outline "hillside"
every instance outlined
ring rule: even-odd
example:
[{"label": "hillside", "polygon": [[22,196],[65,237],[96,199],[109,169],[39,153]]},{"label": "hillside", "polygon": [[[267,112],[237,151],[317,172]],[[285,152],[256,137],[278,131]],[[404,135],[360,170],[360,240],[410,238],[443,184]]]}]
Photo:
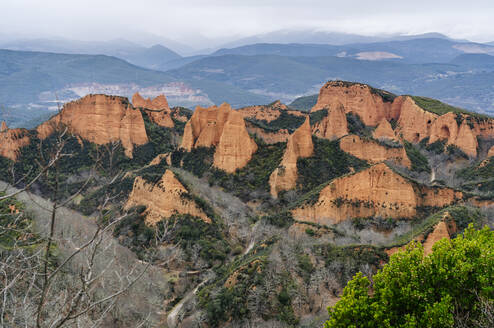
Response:
[{"label": "hillside", "polygon": [[[16,126],[25,126],[26,122],[35,119],[34,125],[40,122],[39,117],[47,117],[57,110],[57,102],[63,103],[92,93],[110,93],[127,97],[131,97],[135,92],[154,97],[163,92],[171,93],[170,102],[175,106],[180,105],[184,106],[207,105],[228,101],[237,106],[242,106],[266,102],[269,98],[253,94],[235,87],[215,81],[193,81],[189,83],[187,78],[179,80],[167,73],[142,68],[116,58],[102,55],[80,55],[0,50],[0,104],[2,108],[0,117],[11,125]],[[162,49],[157,49],[158,53],[151,56],[161,56]]]},{"label": "hillside", "polygon": [[[428,253],[436,241],[461,234],[471,222],[476,227],[494,224],[494,170],[494,118],[463,110],[433,99],[396,94],[360,83],[337,80],[325,82],[309,111],[296,110],[278,101],[267,104],[236,109],[228,104],[196,108],[194,112],[178,107],[170,108],[164,95],[149,100],[136,94],[131,101],[120,96],[90,95],[65,105],[60,113],[33,130],[11,129],[4,123],[0,130],[0,180],[16,182],[18,188],[28,187],[36,202],[31,202],[25,193],[17,196],[35,216],[37,203],[52,200],[68,207],[62,209],[63,222],[82,220],[81,228],[108,225],[109,240],[117,246],[115,256],[126,265],[150,263],[145,282],[131,288],[119,301],[126,305],[129,299],[140,301],[131,311],[110,311],[102,316],[119,328],[147,316],[151,327],[165,323],[169,327],[190,327],[199,322],[205,327],[318,327],[328,318],[326,307],[339,301],[344,285],[359,271],[371,276],[386,263],[391,255],[413,240],[423,244]],[[117,278],[107,277],[101,293],[118,283]],[[54,167],[38,167],[63,152]],[[74,238],[67,225],[60,232],[64,238]],[[24,205],[11,202],[11,216]],[[68,279],[79,278],[77,270],[67,270]],[[88,313],[86,320],[95,320],[100,312]],[[56,238],[63,250],[71,243]],[[28,235],[47,232],[34,225],[39,231],[27,231]],[[0,213],[10,211],[0,200]],[[63,260],[65,253],[52,252],[53,256]],[[129,261],[121,260],[122,254],[128,254]],[[314,97],[302,103],[306,108]],[[50,216],[43,210],[43,222]]]}]

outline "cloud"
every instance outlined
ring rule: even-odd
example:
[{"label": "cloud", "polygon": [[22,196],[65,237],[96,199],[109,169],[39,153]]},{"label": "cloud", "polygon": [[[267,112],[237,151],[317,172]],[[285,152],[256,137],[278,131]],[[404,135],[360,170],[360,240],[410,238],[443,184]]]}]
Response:
[{"label": "cloud", "polygon": [[452,0],[383,1],[350,0],[344,1],[312,0],[299,1],[289,0],[253,0],[245,1],[223,0],[143,0],[139,1],[121,0],[42,0],[2,0],[0,4],[0,30],[4,33],[35,37],[46,36],[56,36],[86,40],[124,38],[128,36],[148,33],[185,42],[207,43],[209,39],[223,39],[252,35],[282,29],[314,29],[363,34],[369,35],[387,33],[420,33],[436,31],[455,37],[470,38],[481,41],[494,40],[491,18],[494,7],[491,0],[482,0],[471,2]]}]

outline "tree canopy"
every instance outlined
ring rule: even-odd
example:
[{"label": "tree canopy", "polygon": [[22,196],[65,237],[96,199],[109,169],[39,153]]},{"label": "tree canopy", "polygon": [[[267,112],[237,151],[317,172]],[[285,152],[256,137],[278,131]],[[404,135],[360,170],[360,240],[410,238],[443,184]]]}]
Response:
[{"label": "tree canopy", "polygon": [[436,243],[431,254],[425,257],[422,245],[416,241],[409,244],[404,251],[393,254],[389,262],[370,280],[359,272],[345,287],[340,301],[334,306],[328,308],[330,318],[325,324],[324,328],[339,327],[488,327],[493,327],[494,275],[494,232],[487,227],[481,230],[475,230],[471,224],[463,234],[451,240],[444,239]]}]

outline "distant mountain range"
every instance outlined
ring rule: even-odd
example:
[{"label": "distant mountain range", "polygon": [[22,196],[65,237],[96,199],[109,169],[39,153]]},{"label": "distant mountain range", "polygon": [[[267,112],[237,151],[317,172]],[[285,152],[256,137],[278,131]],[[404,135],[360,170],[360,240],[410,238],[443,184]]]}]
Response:
[{"label": "distant mountain range", "polygon": [[[0,46],[31,51],[0,51],[0,105],[6,106],[10,111],[3,110],[2,116],[12,125],[21,125],[29,119],[56,107],[56,98],[62,102],[74,99],[89,93],[107,93],[129,96],[138,91],[147,97],[165,93],[173,105],[189,106],[218,104],[227,101],[235,107],[267,103],[279,99],[288,103],[299,97],[314,94],[326,80],[338,79],[362,82],[400,94],[414,94],[436,98],[458,106],[481,112],[494,112],[494,45],[476,43],[465,40],[454,40],[436,33],[417,36],[400,36],[368,37],[337,33],[310,32],[286,33],[281,32],[255,37],[260,41],[277,40],[282,43],[258,43],[220,49],[211,54],[184,57],[163,45],[146,47],[124,40],[115,40],[107,42],[85,42],[61,40],[4,41]],[[305,39],[311,43],[296,43]],[[323,44],[324,40],[333,44]]]}]

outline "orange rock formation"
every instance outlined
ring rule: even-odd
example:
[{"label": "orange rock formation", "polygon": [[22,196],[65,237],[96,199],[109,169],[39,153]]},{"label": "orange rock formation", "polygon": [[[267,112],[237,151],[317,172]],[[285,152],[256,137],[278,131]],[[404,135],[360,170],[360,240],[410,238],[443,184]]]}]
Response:
[{"label": "orange rock formation", "polygon": [[207,108],[198,107],[191,118],[186,124],[182,141],[181,147],[189,151],[196,147],[209,147],[216,146],[214,158],[214,166],[228,172],[233,173],[236,169],[244,167],[251,158],[253,153],[257,150],[257,146],[253,140],[249,136],[242,114],[231,109],[230,105],[223,104],[218,107],[214,106]]},{"label": "orange rock formation", "polygon": [[346,115],[343,106],[339,106],[337,107],[328,109],[328,115],[318,122],[314,124],[312,130],[315,135],[321,138],[332,140],[337,139],[347,134],[348,134],[348,127]]},{"label": "orange rock formation", "polygon": [[398,141],[398,139],[390,123],[386,119],[382,119],[381,121],[375,130],[374,129],[373,136],[374,138],[380,140],[385,140]]},{"label": "orange rock formation", "polygon": [[20,149],[30,143],[30,139],[28,136],[27,130],[23,129],[9,129],[4,121],[2,121],[0,129],[0,156],[5,157],[13,161],[17,160],[20,153]]},{"label": "orange rock formation", "polygon": [[302,221],[312,222],[326,225],[340,222],[354,217],[369,217],[412,218],[417,215],[417,206],[436,206],[441,207],[454,203],[463,197],[462,193],[446,188],[429,188],[417,185],[409,180],[396,173],[385,164],[381,163],[357,173],[335,179],[322,190],[315,204],[305,204],[292,211],[295,219]]},{"label": "orange rock formation", "polygon": [[[316,111],[325,108],[333,109],[342,107],[345,113],[357,114],[366,125],[371,126],[379,125],[374,133],[375,138],[382,138],[395,139],[396,135],[400,135],[409,142],[417,143],[425,138],[429,138],[429,144],[439,140],[444,140],[449,145],[455,145],[471,157],[476,157],[478,148],[477,137],[494,137],[494,119],[479,119],[467,114],[458,114],[450,112],[443,115],[439,115],[425,110],[416,104],[412,97],[406,96],[400,96],[393,99],[392,95],[372,88],[363,84],[335,81],[331,81],[322,87],[316,104],[311,111]],[[394,132],[388,124],[391,119],[397,120],[397,127]]]},{"label": "orange rock formation", "polygon": [[129,104],[127,99],[122,97],[102,95],[88,95],[78,100],[65,104],[61,112],[46,122],[37,127],[38,136],[42,139],[46,138],[57,130],[63,126],[67,126],[70,132],[75,134],[91,142],[101,145],[116,141],[120,141],[124,148],[126,155],[132,158],[133,146],[147,144],[148,140],[143,119],[140,111],[135,109]]},{"label": "orange rock formation", "polygon": [[146,206],[146,224],[153,225],[163,219],[169,218],[174,214],[189,214],[198,217],[210,224],[211,219],[202,211],[190,197],[187,197],[188,191],[177,179],[171,170],[166,170],[163,176],[156,184],[148,183],[142,177],[137,177],[134,181],[133,189],[124,208],[127,210],[134,206],[141,205]]},{"label": "orange rock formation", "polygon": [[271,195],[276,198],[279,192],[283,190],[288,190],[293,188],[296,186],[297,176],[297,158],[309,157],[313,154],[314,148],[312,140],[312,136],[309,118],[306,118],[306,122],[301,126],[289,137],[284,155],[279,167],[274,170],[269,179]]},{"label": "orange rock formation", "polygon": [[489,150],[487,156],[488,157],[493,157],[494,155],[494,146],[492,146]]},{"label": "orange rock formation", "polygon": [[238,109],[237,111],[241,113],[245,118],[249,118],[258,120],[263,121],[270,122],[277,119],[283,111],[291,115],[300,116],[306,116],[307,114],[302,112],[293,110],[289,110],[287,106],[283,104],[278,100],[269,105],[251,106]]},{"label": "orange rock formation", "polygon": [[171,117],[171,111],[166,98],[163,94],[153,99],[144,99],[139,93],[135,93],[132,98],[132,102],[135,108],[141,108],[145,110],[147,114],[153,122],[163,127],[174,128],[174,123]]},{"label": "orange rock formation", "polygon": [[250,135],[254,135],[258,138],[263,140],[264,143],[269,144],[273,144],[281,142],[287,142],[288,138],[291,135],[287,129],[281,129],[277,131],[272,131],[264,129],[252,123],[247,121],[246,126],[247,130]]},{"label": "orange rock formation", "polygon": [[388,119],[394,118],[392,107],[393,102],[384,101],[382,96],[376,93],[372,88],[365,84],[344,82],[340,81],[329,81],[321,89],[316,105],[312,108],[312,112],[325,108],[333,109],[343,107],[346,113],[352,113],[356,114],[362,119],[363,123],[369,126],[376,126],[383,118]]},{"label": "orange rock formation", "polygon": [[373,140],[364,140],[356,135],[350,135],[342,138],[340,141],[340,148],[344,151],[356,157],[370,162],[371,163],[379,163],[387,160],[391,160],[402,166],[411,167],[411,162],[408,157],[404,147],[388,147],[380,144]]}]

